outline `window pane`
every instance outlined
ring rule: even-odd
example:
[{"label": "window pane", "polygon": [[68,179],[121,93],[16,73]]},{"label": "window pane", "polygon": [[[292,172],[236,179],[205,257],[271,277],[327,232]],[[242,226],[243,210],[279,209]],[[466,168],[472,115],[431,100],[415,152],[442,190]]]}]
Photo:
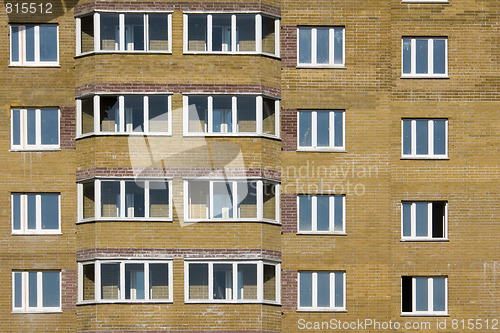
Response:
[{"label": "window pane", "polygon": [[428,121],[426,120],[416,120],[416,153],[425,155],[428,154]]},{"label": "window pane", "polygon": [[233,273],[232,264],[213,264],[213,299],[232,299],[232,289],[233,291],[232,282],[232,277]]},{"label": "window pane", "polygon": [[402,216],[403,222],[403,236],[408,237],[412,236],[411,235],[411,204],[409,203],[403,203],[402,206],[402,212],[403,218]]},{"label": "window pane", "polygon": [[445,211],[445,207],[446,203],[444,202],[433,202],[432,205],[432,237],[435,238],[442,238],[445,236],[444,229]]},{"label": "window pane", "polygon": [[312,113],[307,111],[300,111],[299,114],[299,146],[304,147],[311,147],[312,145]]},{"label": "window pane", "polygon": [[434,154],[437,155],[445,155],[446,153],[446,120],[434,120]]},{"label": "window pane", "polygon": [[334,220],[335,218],[334,227],[334,231],[336,231],[340,232],[344,230],[344,211],[343,213],[344,207],[344,196],[335,196],[334,199]]},{"label": "window pane", "polygon": [[264,219],[275,220],[276,220],[276,192],[275,194],[276,189],[275,184],[271,183],[264,182],[263,185],[263,215]]},{"label": "window pane", "polygon": [[207,132],[208,128],[208,103],[207,96],[189,96],[189,108],[188,112],[189,116],[188,132],[196,132],[200,133]]},{"label": "window pane", "polygon": [[238,264],[238,292],[237,299],[253,300],[257,299],[257,264]]},{"label": "window pane", "polygon": [[241,52],[248,51],[256,51],[255,24],[255,15],[249,15],[241,14],[236,16],[236,25],[237,51]]},{"label": "window pane", "polygon": [[100,16],[100,26],[101,46],[101,50],[120,50],[119,25],[119,14],[101,13]]},{"label": "window pane", "polygon": [[95,268],[94,264],[86,264],[88,265],[83,265],[83,300],[94,300],[95,298]]},{"label": "window pane", "polygon": [[149,14],[149,50],[153,51],[158,50],[162,50],[164,51],[169,49],[168,42],[168,14]]},{"label": "window pane", "polygon": [[37,281],[37,272],[28,272],[28,286],[29,290],[28,301],[28,306],[31,307],[36,307],[38,306],[37,297],[38,290]]},{"label": "window pane", "polygon": [[310,28],[299,28],[299,63],[301,63],[310,64],[312,60],[312,51],[311,47],[312,39],[312,29]]},{"label": "window pane", "polygon": [[238,97],[237,102],[237,131],[239,132],[256,133],[256,97]]},{"label": "window pane", "polygon": [[329,203],[330,197],[328,196],[317,196],[317,230],[320,231],[328,231],[330,227],[329,214]]},{"label": "window pane", "polygon": [[433,311],[445,311],[446,309],[445,305],[446,303],[445,291],[446,285],[446,278],[444,277],[434,277],[433,280]]},{"label": "window pane", "polygon": [[26,43],[26,61],[30,61],[31,62],[35,61],[35,26],[31,25],[27,25],[26,28],[25,32],[26,36],[25,35]]},{"label": "window pane", "polygon": [[19,27],[17,26],[11,26],[11,61],[14,62],[18,62],[19,60]]},{"label": "window pane", "polygon": [[327,147],[331,144],[329,139],[330,135],[330,120],[329,122],[330,113],[328,112],[317,112],[317,146],[320,147]]},{"label": "window pane", "polygon": [[328,272],[318,272],[317,275],[317,306],[320,307],[330,307],[330,273]]},{"label": "window pane", "polygon": [[207,49],[206,45],[207,37],[207,16],[202,14],[188,14],[188,51],[206,51]]},{"label": "window pane", "polygon": [[274,135],[276,134],[275,109],[275,101],[271,99],[267,98],[263,98],[263,133],[266,134]]},{"label": "window pane", "polygon": [[94,188],[94,184],[93,182],[91,183],[84,183],[83,186],[83,219],[92,218],[95,216],[95,207]]},{"label": "window pane", "polygon": [[58,61],[57,31],[57,26],[53,25],[39,25],[40,37],[40,61]]},{"label": "window pane", "polygon": [[169,184],[166,180],[165,182],[161,181],[151,181],[149,190],[150,194],[150,208],[149,206],[150,213],[150,217],[170,217],[169,196]]},{"label": "window pane", "polygon": [[90,52],[94,50],[94,30],[93,15],[89,15],[89,16],[82,17],[80,20],[81,24],[81,32],[80,36],[81,42],[81,51],[82,53],[86,52]]},{"label": "window pane", "polygon": [[59,110],[55,109],[41,109],[41,145],[57,145],[59,142]]},{"label": "window pane", "polygon": [[55,230],[59,229],[59,194],[41,194],[41,219],[42,229],[50,229]]},{"label": "window pane", "polygon": [[60,272],[42,272],[42,288],[43,300],[42,302],[44,307],[60,307]]},{"label": "window pane", "polygon": [[213,126],[212,131],[225,133],[232,132],[232,96],[213,96]]},{"label": "window pane", "polygon": [[428,278],[424,278],[419,277],[415,278],[416,286],[416,311],[427,311],[428,309]]},{"label": "window pane", "polygon": [[411,39],[405,38],[403,40],[403,47],[402,45],[403,51],[403,73],[406,74],[410,74],[411,72]]},{"label": "window pane", "polygon": [[149,291],[150,299],[169,299],[168,274],[168,264],[164,263],[160,263],[158,264],[149,264],[149,276],[150,274],[149,286],[150,290]]},{"label": "window pane", "polygon": [[238,218],[257,218],[257,182],[253,181],[246,182],[237,182],[238,188],[237,204],[238,210]]},{"label": "window pane", "polygon": [[428,40],[426,39],[417,39],[416,42],[416,73],[419,74],[427,74],[428,72]]},{"label": "window pane", "polygon": [[21,111],[19,110],[12,110],[12,144],[15,145],[20,145],[21,143],[21,115]]},{"label": "window pane", "polygon": [[144,37],[144,14],[125,14],[125,50],[145,50]]},{"label": "window pane", "polygon": [[413,310],[413,298],[412,281],[412,277],[404,276],[402,278],[402,312],[412,312]]},{"label": "window pane", "polygon": [[411,120],[403,120],[403,154],[406,155],[410,155],[411,153]]},{"label": "window pane", "polygon": [[300,197],[299,195],[299,231],[311,231],[312,229],[312,222],[311,218],[312,214],[312,197],[310,196],[301,195]]},{"label": "window pane", "polygon": [[94,131],[94,123],[93,102],[93,98],[85,98],[81,100],[81,106],[82,110],[81,115],[81,132],[82,134],[95,132]]},{"label": "window pane", "polygon": [[27,222],[28,220],[27,228],[33,230],[37,229],[36,228],[36,195],[34,194],[28,194],[26,195],[27,199],[28,213]]},{"label": "window pane", "polygon": [[265,16],[262,16],[262,51],[265,53],[275,54],[275,19],[270,18]]},{"label": "window pane", "polygon": [[416,236],[427,236],[428,234],[428,203],[422,202],[418,202],[415,204],[416,208]]},{"label": "window pane", "polygon": [[344,28],[335,28],[334,33],[334,64],[335,64],[339,65],[344,63],[343,55],[343,34]]},{"label": "window pane", "polygon": [[36,110],[34,109],[27,109],[27,141],[28,145],[35,145],[36,143]]},{"label": "window pane", "polygon": [[125,182],[125,217],[145,217],[145,197],[144,182]]},{"label": "window pane", "polygon": [[320,64],[328,64],[329,62],[329,28],[317,28],[317,63]]},{"label": "window pane", "polygon": [[189,206],[189,219],[204,219],[208,218],[209,200],[209,181],[190,181],[189,184],[188,194]]},{"label": "window pane", "polygon": [[124,107],[125,129],[126,132],[143,132],[144,120],[144,96],[124,96]]},{"label": "window pane", "polygon": [[14,273],[14,307],[18,308],[22,307],[22,301],[23,297],[22,292],[23,288],[22,277],[22,273],[18,272]]},{"label": "window pane", "polygon": [[344,273],[340,272],[336,272],[338,273],[335,273],[335,307],[343,307],[344,305]]},{"label": "window pane", "polygon": [[120,182],[101,182],[101,217],[116,217],[120,216]]},{"label": "window pane", "polygon": [[164,95],[160,95],[158,96],[149,96],[149,131],[152,132],[168,132],[169,127],[168,124],[168,96]]},{"label": "window pane", "polygon": [[264,264],[264,275],[263,279],[264,287],[263,285],[264,296],[264,300],[268,300],[275,301],[276,299],[276,267],[273,265],[268,265]]},{"label": "window pane", "polygon": [[101,299],[119,299],[120,290],[119,289],[120,268],[120,264],[116,263],[111,264],[101,264]]},{"label": "window pane", "polygon": [[212,51],[231,51],[231,15],[226,15],[212,14]]},{"label": "window pane", "polygon": [[334,121],[335,127],[334,136],[334,146],[337,147],[341,147],[344,145],[343,140],[343,112],[335,112],[334,115]]},{"label": "window pane", "polygon": [[19,194],[12,194],[12,205],[13,209],[12,212],[13,216],[12,217],[13,229],[16,230],[20,230],[21,228],[21,195]]},{"label": "window pane", "polygon": [[120,123],[119,114],[119,104],[117,96],[112,96],[108,97],[100,96],[100,126],[101,124],[100,130],[104,132],[117,132],[120,130],[119,121]]},{"label": "window pane", "polygon": [[437,39],[439,40],[434,40],[433,57],[433,68],[434,74],[445,74],[446,72],[446,62],[445,64],[446,57],[446,40],[442,39]]},{"label": "window pane", "polygon": [[299,274],[300,284],[299,288],[300,290],[300,306],[303,307],[312,307],[312,273],[310,272],[302,272]]},{"label": "window pane", "polygon": [[145,299],[145,291],[144,268],[144,264],[125,264],[125,299]]},{"label": "window pane", "polygon": [[213,218],[233,218],[233,197],[232,199],[233,191],[232,184],[224,182],[213,182]]},{"label": "window pane", "polygon": [[189,299],[208,299],[208,264],[189,264]]}]

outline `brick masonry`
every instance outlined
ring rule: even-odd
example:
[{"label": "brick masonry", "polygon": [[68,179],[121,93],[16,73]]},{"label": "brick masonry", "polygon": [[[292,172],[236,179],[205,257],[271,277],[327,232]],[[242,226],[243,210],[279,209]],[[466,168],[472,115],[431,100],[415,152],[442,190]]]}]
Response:
[{"label": "brick masonry", "polygon": [[293,193],[284,193],[280,196],[281,204],[281,214],[282,232],[283,234],[288,233],[297,233],[298,214],[297,216],[298,211],[297,206],[297,195]]},{"label": "brick masonry", "polygon": [[288,152],[297,150],[297,109],[287,109],[281,108],[281,125],[282,147],[282,151]]},{"label": "brick masonry", "polygon": [[61,271],[61,295],[62,301],[61,307],[63,311],[68,310],[76,310],[77,294],[77,290],[74,286],[78,284],[77,270],[71,269],[66,269]]},{"label": "brick masonry", "polygon": [[75,149],[76,147],[75,143],[76,129],[76,118],[75,107],[60,107],[61,116],[60,123],[60,145],[61,149]]}]

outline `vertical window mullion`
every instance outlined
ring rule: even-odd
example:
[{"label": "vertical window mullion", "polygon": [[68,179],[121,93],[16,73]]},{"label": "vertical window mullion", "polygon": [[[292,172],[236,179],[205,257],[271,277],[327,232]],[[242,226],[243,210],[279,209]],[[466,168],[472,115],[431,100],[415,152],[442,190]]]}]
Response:
[{"label": "vertical window mullion", "polygon": [[427,40],[428,44],[428,74],[434,74],[433,63],[434,65],[433,56],[433,51],[434,41],[431,37]]},{"label": "vertical window mullion", "polygon": [[95,299],[98,301],[100,301],[102,296],[101,295],[101,264],[99,260],[95,260],[94,277],[95,282],[94,287],[94,291]]},{"label": "vertical window mullion", "polygon": [[318,307],[317,302],[317,292],[318,288],[317,281],[317,272],[312,272],[312,306],[313,308],[317,308]]},{"label": "vertical window mullion", "polygon": [[417,296],[416,285],[416,278],[414,277],[412,277],[412,312],[416,312],[416,300]]},{"label": "vertical window mullion", "polygon": [[145,218],[150,218],[150,181],[145,181],[144,184],[145,188],[144,189],[145,201],[144,199],[145,211]]},{"label": "vertical window mullion", "polygon": [[125,132],[125,115],[124,100],[124,96],[122,95],[120,95],[118,99],[119,105],[119,111],[118,128],[116,128],[116,123],[115,126],[115,130],[118,132]]},{"label": "vertical window mullion", "polygon": [[428,219],[427,228],[428,226],[427,236],[428,238],[432,238],[433,223],[434,223],[433,218],[433,203],[431,202],[428,203],[427,214],[428,212],[427,221]]},{"label": "vertical window mullion", "polygon": [[149,16],[148,14],[144,14],[144,19],[143,17],[144,25],[144,49],[146,52],[149,51]]},{"label": "vertical window mullion", "polygon": [[316,231],[317,231],[317,196],[312,196],[311,199],[311,215],[312,213],[311,220],[311,227],[313,232]]},{"label": "vertical window mullion", "polygon": [[416,205],[415,203],[411,203],[411,237],[416,237]]},{"label": "vertical window mullion", "polygon": [[233,267],[232,276],[232,287],[233,285],[232,292],[232,300],[233,300],[237,301],[238,297],[237,298],[238,294],[238,272],[237,267],[238,269],[238,264],[236,263],[232,263],[232,269]]},{"label": "vertical window mullion", "polygon": [[330,28],[329,31],[329,59],[328,63],[331,65],[334,64],[334,54],[335,48],[334,50],[335,39],[334,32],[334,28]]},{"label": "vertical window mullion", "polygon": [[77,109],[76,118],[76,135],[77,137],[82,135],[82,128],[81,130],[82,124],[82,103],[81,99],[77,99],[76,102],[76,111]]},{"label": "vertical window mullion", "polygon": [[263,263],[264,262],[260,261],[257,264],[257,296],[258,302],[263,302],[264,298],[263,285]]},{"label": "vertical window mullion", "polygon": [[277,100],[275,102],[275,132],[277,137],[280,137],[280,102],[281,101]]},{"label": "vertical window mullion", "polygon": [[125,46],[125,14],[121,13],[123,14],[119,14],[119,45],[119,51],[123,51],[126,49]]},{"label": "vertical window mullion", "polygon": [[77,55],[81,54],[81,18],[77,17],[76,20],[76,37],[75,35],[76,42],[76,46],[75,44],[76,49],[76,53]]},{"label": "vertical window mullion", "polygon": [[413,38],[411,40],[411,74],[415,74],[416,72],[416,40],[417,39]]},{"label": "vertical window mullion", "polygon": [[256,48],[256,52],[258,53],[262,53],[262,15],[260,14],[256,14],[255,19],[255,28]]},{"label": "vertical window mullion", "polygon": [[100,133],[100,97],[99,95],[95,95],[93,98],[93,107],[94,127],[94,132],[97,133],[95,134]]},{"label": "vertical window mullion", "polygon": [[334,308],[336,307],[335,300],[336,289],[335,278],[335,274],[338,274],[335,272],[330,272],[329,277],[330,295],[330,308]]},{"label": "vertical window mullion", "polygon": [[149,96],[145,95],[143,99],[143,107],[144,111],[143,120],[144,131],[145,133],[149,133],[150,132],[149,123]]},{"label": "vertical window mullion", "polygon": [[213,96],[208,96],[207,100],[208,112],[208,128],[206,132],[208,133],[212,133],[213,131]]},{"label": "vertical window mullion", "polygon": [[39,25],[35,25],[34,28],[34,62],[36,63],[40,63],[40,42],[39,35],[40,37],[39,30],[40,26]]},{"label": "vertical window mullion", "polygon": [[433,278],[429,278],[427,279],[428,285],[428,311],[430,312],[434,312],[434,302],[433,295],[434,297],[433,288],[434,283],[433,282]]},{"label": "vertical window mullion", "polygon": [[208,52],[212,52],[212,16],[213,15],[209,14],[207,16],[207,50]]},{"label": "vertical window mullion", "polygon": [[237,45],[236,36],[237,36],[236,31],[236,21],[237,19],[235,14],[231,15],[231,48],[232,52],[237,52],[237,48],[236,50]]},{"label": "vertical window mullion", "polygon": [[257,216],[258,220],[263,220],[263,182],[262,180],[258,180],[257,183]]},{"label": "vertical window mullion", "polygon": [[416,155],[416,147],[417,143],[416,132],[416,120],[411,120],[411,155]]},{"label": "vertical window mullion", "polygon": [[149,270],[149,262],[145,262],[144,265],[144,298],[145,300],[149,300],[150,298],[150,289],[149,281],[150,283]]},{"label": "vertical window mullion", "polygon": [[213,300],[213,263],[208,263],[208,294],[209,292],[208,298],[209,300]]},{"label": "vertical window mullion", "polygon": [[[169,208],[169,218],[172,219],[173,217],[172,213],[173,211],[173,204],[172,191],[173,193],[172,184],[172,180],[170,180],[167,182],[168,186],[168,194],[169,198],[168,202]],[[171,295],[170,293],[169,295]]]},{"label": "vertical window mullion", "polygon": [[279,57],[280,55],[280,21],[279,19],[275,19],[274,23],[275,27],[275,55]]},{"label": "vertical window mullion", "polygon": [[257,96],[256,99],[256,120],[257,130],[257,134],[261,135],[263,132],[263,97],[261,96]]},{"label": "vertical window mullion", "polygon": [[433,154],[434,156],[434,120],[428,120],[428,154],[432,156]]},{"label": "vertical window mullion", "polygon": [[125,195],[126,197],[125,190],[125,182],[126,181],[122,180],[120,182],[119,180],[120,187],[120,204],[119,218],[122,218],[126,216],[125,212],[126,210],[125,203],[126,205],[126,200]]},{"label": "vertical window mullion", "polygon": [[334,116],[335,118],[335,113],[334,111],[330,111],[329,114],[329,146],[330,148],[334,148],[335,146],[335,121]]},{"label": "vertical window mullion", "polygon": [[312,146],[313,148],[317,148],[317,111],[313,111],[311,117],[311,128]]},{"label": "vertical window mullion", "polygon": [[35,145],[37,146],[41,146],[41,109],[36,109],[35,112]]},{"label": "vertical window mullion", "polygon": [[[238,113],[237,106],[237,98],[238,97],[234,96],[232,98],[232,111],[231,115],[232,119],[232,133],[236,133],[237,131],[237,111]],[[236,27],[235,30],[236,32]]]},{"label": "vertical window mullion", "polygon": [[312,28],[311,31],[311,64],[313,65],[317,64],[317,28]]},{"label": "vertical window mullion", "polygon": [[37,281],[37,309],[39,310],[43,308],[43,296],[42,273],[43,272],[39,271],[36,273]]},{"label": "vertical window mullion", "polygon": [[120,300],[124,300],[125,298],[125,262],[121,261],[120,263],[119,261],[119,298]]},{"label": "vertical window mullion", "polygon": [[41,195],[39,194],[37,194],[35,198],[36,198],[36,206],[35,210],[36,218],[36,225],[35,232],[40,232],[42,228],[41,217],[41,210],[42,212],[41,205]]},{"label": "vertical window mullion", "polygon": [[[98,219],[101,217],[101,181],[97,179],[97,180],[94,181],[95,203],[94,207],[95,211],[94,214],[97,220]],[[83,205],[83,200],[82,203]]]},{"label": "vertical window mullion", "polygon": [[447,228],[448,222],[448,203],[445,203],[444,208],[444,212],[445,216],[444,217],[444,222],[443,229],[444,227],[443,233],[443,237],[446,239],[448,239],[448,226]]},{"label": "vertical window mullion", "polygon": [[214,209],[213,211],[214,198],[214,194],[213,192],[214,188],[213,184],[214,185],[213,181],[209,181],[209,211],[208,218],[212,218],[214,217],[213,215]]},{"label": "vertical window mullion", "polygon": [[[233,181],[232,184],[232,191],[231,195],[232,201],[232,207],[233,213],[232,218],[239,218],[239,215],[237,211],[237,203],[238,205],[237,199],[238,187],[237,189],[238,183],[237,181]],[[234,284],[233,286],[235,286]]]},{"label": "vertical window mullion", "polygon": [[335,220],[335,196],[330,196],[329,199],[329,224],[328,228],[329,232],[334,232]]},{"label": "vertical window mullion", "polygon": [[94,50],[96,51],[100,51],[100,14],[98,13],[94,13],[93,25],[94,39]]}]

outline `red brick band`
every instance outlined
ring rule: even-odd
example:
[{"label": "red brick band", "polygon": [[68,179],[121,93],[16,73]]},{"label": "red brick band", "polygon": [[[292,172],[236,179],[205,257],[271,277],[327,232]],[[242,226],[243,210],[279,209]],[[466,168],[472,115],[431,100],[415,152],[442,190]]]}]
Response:
[{"label": "red brick band", "polygon": [[297,109],[281,109],[281,126],[282,148],[283,151],[297,151]]},{"label": "red brick band", "polygon": [[280,36],[281,40],[281,64],[283,68],[295,68],[297,65],[297,26],[281,26],[281,32]]},{"label": "red brick band", "polygon": [[76,310],[77,294],[77,285],[78,287],[77,278],[77,270],[61,270],[61,306],[62,310]]},{"label": "red brick band", "polygon": [[64,106],[59,108],[61,113],[60,124],[60,146],[62,150],[68,150],[75,149],[76,124],[76,120],[75,107]]},{"label": "red brick band", "polygon": [[298,280],[297,282],[298,271],[294,270],[283,270],[281,273],[281,292],[282,310],[297,310],[297,300]]},{"label": "red brick band", "polygon": [[297,210],[297,195],[293,193],[283,193],[280,195],[281,211],[282,234],[289,233],[297,233],[297,223],[298,219]]}]

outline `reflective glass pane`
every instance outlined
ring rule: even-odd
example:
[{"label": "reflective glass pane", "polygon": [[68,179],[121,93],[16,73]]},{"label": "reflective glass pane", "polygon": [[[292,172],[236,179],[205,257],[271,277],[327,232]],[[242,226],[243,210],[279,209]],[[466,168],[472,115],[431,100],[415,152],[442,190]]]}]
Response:
[{"label": "reflective glass pane", "polygon": [[213,264],[213,299],[233,299],[233,271],[232,264]]},{"label": "reflective glass pane", "polygon": [[344,112],[335,112],[334,115],[334,146],[337,147],[341,147],[344,145],[343,138],[344,134],[343,133],[344,129],[343,128],[343,121],[344,123],[343,116]]},{"label": "reflective glass pane", "polygon": [[402,45],[403,51],[403,61],[402,59],[403,67],[403,73],[406,74],[410,74],[411,72],[411,39],[405,38],[403,40],[403,47]]},{"label": "reflective glass pane", "polygon": [[320,307],[330,307],[330,273],[328,272],[318,272],[317,275],[317,306]]},{"label": "reflective glass pane", "polygon": [[152,95],[148,97],[149,103],[149,132],[167,132],[169,128],[168,120],[168,96],[164,95]]},{"label": "reflective glass pane", "polygon": [[27,224],[27,228],[31,230],[35,230],[36,228],[36,200],[36,195],[34,194],[26,194],[28,210]]},{"label": "reflective glass pane", "polygon": [[446,309],[446,278],[444,277],[434,277],[433,280],[433,311],[445,311]]},{"label": "reflective glass pane", "polygon": [[36,110],[34,109],[28,109],[26,110],[27,114],[27,141],[28,145],[35,145],[36,143]]},{"label": "reflective glass pane", "polygon": [[208,299],[208,264],[189,264],[189,299]]},{"label": "reflective glass pane", "polygon": [[84,183],[83,186],[83,219],[92,218],[95,216],[95,200],[94,183],[92,182],[90,183]]},{"label": "reflective glass pane", "polygon": [[302,147],[311,147],[312,145],[312,112],[304,111],[300,111],[299,114],[299,146]]},{"label": "reflective glass pane", "polygon": [[42,272],[42,294],[43,296],[42,303],[44,307],[60,307],[60,272]]},{"label": "reflective glass pane", "polygon": [[275,54],[275,40],[276,36],[275,31],[275,19],[270,17],[262,16],[262,51],[265,53]]},{"label": "reflective glass pane", "polygon": [[29,287],[28,303],[29,307],[37,307],[38,305],[38,301],[37,296],[38,292],[37,277],[37,272],[28,272],[28,289]]},{"label": "reflective glass pane", "polygon": [[434,123],[434,154],[437,155],[445,155],[446,153],[446,120],[435,120]]},{"label": "reflective glass pane", "polygon": [[116,217],[120,216],[120,182],[101,182],[101,217]]},{"label": "reflective glass pane", "polygon": [[22,307],[22,301],[23,297],[22,292],[23,288],[22,279],[22,274],[21,272],[18,272],[14,273],[14,307],[18,308]]},{"label": "reflective glass pane", "polygon": [[80,35],[81,45],[81,51],[82,53],[94,51],[94,19],[93,15],[88,15],[90,16],[80,17],[81,31]]},{"label": "reflective glass pane", "polygon": [[144,299],[145,295],[144,264],[125,264],[125,299]]},{"label": "reflective glass pane", "polygon": [[132,96],[124,96],[124,116],[125,132],[142,132],[144,128],[144,96]]},{"label": "reflective glass pane", "polygon": [[150,299],[169,299],[168,272],[168,264],[164,263],[158,263],[156,264],[149,264],[149,291]]},{"label": "reflective glass pane", "polygon": [[428,234],[428,203],[424,202],[418,202],[415,204],[416,208],[416,236],[427,236]]},{"label": "reflective glass pane", "polygon": [[225,52],[232,51],[231,46],[231,15],[227,15],[214,14],[212,17],[212,51],[223,51]]},{"label": "reflective glass pane", "polygon": [[93,264],[87,264],[83,266],[83,300],[94,300],[95,298],[95,265]]},{"label": "reflective glass pane", "polygon": [[402,132],[403,140],[403,154],[406,155],[410,155],[411,153],[411,120],[407,119],[403,120],[403,134]]},{"label": "reflective glass pane", "polygon": [[301,272],[299,275],[300,279],[299,283],[300,283],[299,287],[300,293],[300,306],[303,307],[312,307],[312,272]]},{"label": "reflective glass pane", "polygon": [[207,96],[189,96],[188,123],[188,131],[191,132],[203,133],[208,131],[208,100]]},{"label": "reflective glass pane", "polygon": [[343,231],[344,218],[344,214],[343,209],[344,211],[344,206],[343,201],[344,203],[344,197],[342,196],[335,196],[334,199],[334,231],[340,232]]},{"label": "reflective glass pane", "polygon": [[253,300],[257,299],[257,264],[238,264],[238,290],[237,297],[238,299]]},{"label": "reflective glass pane", "polygon": [[125,217],[145,217],[145,186],[144,182],[136,181],[138,182],[125,182]]},{"label": "reflective glass pane", "polygon": [[338,272],[336,273],[335,274],[335,307],[343,307],[344,305],[344,275],[342,272]]},{"label": "reflective glass pane", "polygon": [[330,116],[330,112],[319,112],[318,110],[317,115],[317,146],[320,147],[328,147],[330,144],[330,122],[329,120]]},{"label": "reflective glass pane", "polygon": [[213,126],[212,131],[215,132],[227,133],[232,132],[232,96],[213,96]]},{"label": "reflective glass pane", "polygon": [[403,236],[408,237],[412,236],[411,235],[411,204],[409,203],[403,203],[402,206],[402,214],[403,232]]},{"label": "reflective glass pane", "polygon": [[21,228],[21,195],[19,194],[12,194],[12,208],[13,206],[12,212],[12,216],[13,230],[20,230]]},{"label": "reflective glass pane", "polygon": [[101,299],[120,299],[120,289],[119,285],[120,277],[120,264],[116,263],[110,264],[101,264]]},{"label": "reflective glass pane", "polygon": [[301,195],[300,197],[299,195],[299,231],[311,231],[312,229],[312,197],[310,196]]},{"label": "reflective glass pane", "polygon": [[276,284],[277,283],[276,276],[276,266],[272,265],[268,265],[264,264],[264,272],[263,281],[264,285],[263,288],[264,296],[264,300],[276,301]]},{"label": "reflective glass pane", "polygon": [[58,60],[58,56],[57,33],[57,26],[53,25],[39,25],[40,37],[40,61],[50,61],[54,62]]},{"label": "reflective glass pane", "polygon": [[18,62],[19,60],[19,27],[17,26],[11,26],[11,61],[14,62]]},{"label": "reflective glass pane", "polygon": [[256,97],[248,97],[237,97],[237,131],[239,132],[256,133]]},{"label": "reflective glass pane", "polygon": [[220,182],[213,182],[213,218],[233,218],[233,189],[232,183]]},{"label": "reflective glass pane", "polygon": [[207,40],[207,14],[188,14],[188,51],[207,51],[207,46],[206,44]]},{"label": "reflective glass pane", "polygon": [[237,51],[242,52],[252,52],[256,51],[255,23],[255,15],[240,14],[236,16],[236,25]]},{"label": "reflective glass pane", "polygon": [[262,120],[263,133],[266,134],[275,135],[276,133],[276,119],[275,100],[263,97],[265,98],[261,99],[263,100],[263,122]]},{"label": "reflective glass pane", "polygon": [[416,39],[416,73],[419,74],[427,74],[428,72],[428,40],[426,39]]},{"label": "reflective glass pane", "polygon": [[41,109],[41,145],[57,145],[59,142],[59,109]]},{"label": "reflective glass pane", "polygon": [[125,14],[125,50],[145,50],[144,35],[144,14]]},{"label": "reflective glass pane", "polygon": [[190,181],[188,188],[188,199],[189,219],[204,219],[209,218],[209,181]]},{"label": "reflective glass pane", "polygon": [[32,62],[35,61],[35,26],[31,25],[27,25],[25,31],[26,36],[25,37],[26,49],[26,53],[25,58],[26,56],[26,61]]},{"label": "reflective glass pane", "polygon": [[344,28],[335,28],[334,33],[334,64],[339,65],[343,64],[344,61],[343,56],[343,50],[344,46],[343,35]]},{"label": "reflective glass pane", "polygon": [[50,229],[55,230],[59,229],[59,194],[41,194],[41,219],[42,229]]},{"label": "reflective glass pane", "polygon": [[329,62],[329,50],[330,46],[329,39],[329,28],[317,28],[317,63],[320,64],[328,64]]},{"label": "reflective glass pane", "polygon": [[328,196],[317,196],[317,230],[320,231],[328,231],[330,227],[329,214],[329,203],[330,197]]},{"label": "reflective glass pane", "polygon": [[100,96],[100,130],[103,132],[118,132],[120,129],[119,103],[117,96]]},{"label": "reflective glass pane", "polygon": [[150,204],[149,202],[150,217],[169,217],[170,213],[169,200],[169,183],[161,181],[150,181],[150,187],[149,192],[150,200],[149,198]]},{"label": "reflective glass pane", "polygon": [[149,14],[149,50],[153,51],[160,50],[164,51],[169,49],[168,36],[168,14]]},{"label": "reflective glass pane", "polygon": [[95,132],[94,131],[94,115],[93,102],[93,98],[91,97],[92,98],[87,98],[81,99],[81,132],[82,134]]},{"label": "reflective glass pane", "polygon": [[119,22],[119,14],[109,13],[100,13],[100,24],[101,50],[120,50],[120,45]]},{"label": "reflective glass pane", "polygon": [[20,145],[21,143],[21,111],[19,110],[12,110],[12,144],[15,145]]},{"label": "reflective glass pane", "polygon": [[416,279],[415,277],[416,287],[416,311],[428,311],[428,278],[422,277],[417,277]]},{"label": "reflective glass pane", "polygon": [[310,64],[312,60],[312,50],[311,46],[312,40],[312,29],[310,28],[299,28],[299,63],[306,64]]},{"label": "reflective glass pane", "polygon": [[238,218],[257,218],[257,182],[253,181],[246,182],[237,182],[237,200]]},{"label": "reflective glass pane", "polygon": [[416,153],[424,155],[428,154],[428,121],[426,120],[416,120]]},{"label": "reflective glass pane", "polygon": [[433,68],[434,74],[445,74],[446,72],[446,40],[442,39],[436,39],[438,40],[434,40],[433,51]]},{"label": "reflective glass pane", "polygon": [[264,219],[276,220],[276,184],[269,182],[263,182],[263,215]]}]

